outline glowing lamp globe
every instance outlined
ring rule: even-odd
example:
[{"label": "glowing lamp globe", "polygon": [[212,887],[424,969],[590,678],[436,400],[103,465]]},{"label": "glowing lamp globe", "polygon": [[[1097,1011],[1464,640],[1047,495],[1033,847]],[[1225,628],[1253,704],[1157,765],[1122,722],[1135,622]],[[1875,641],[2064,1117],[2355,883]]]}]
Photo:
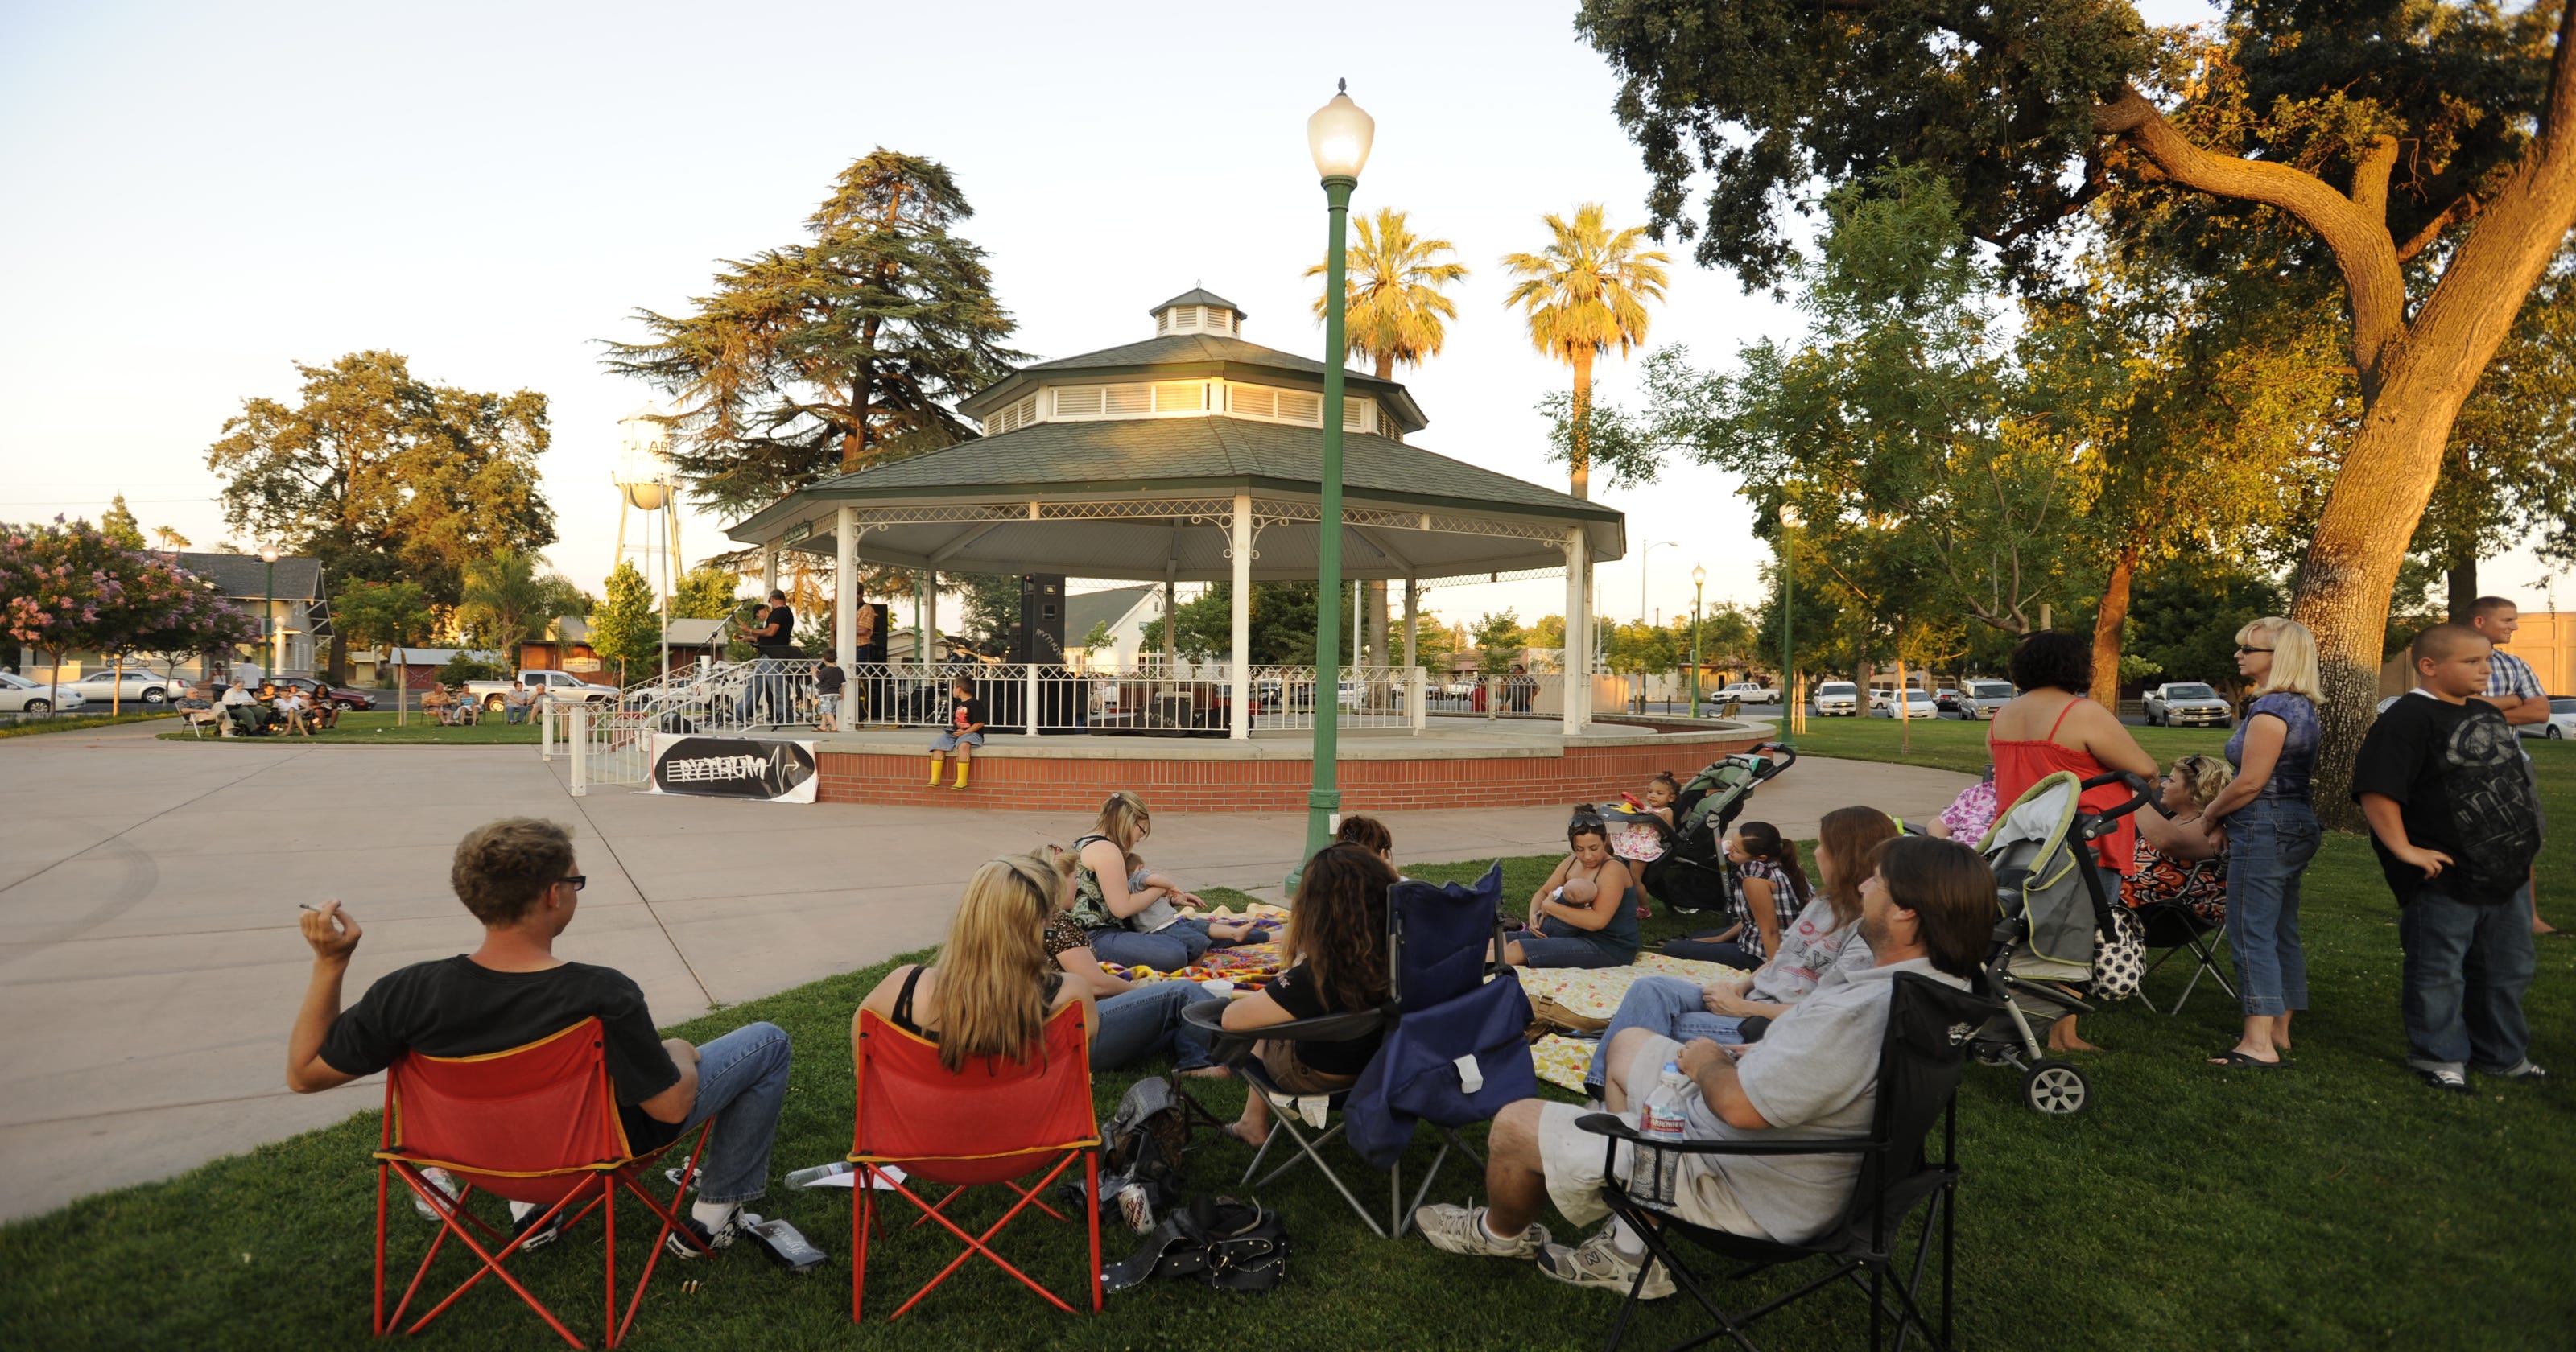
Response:
[{"label": "glowing lamp globe", "polygon": [[1346,81],[1338,81],[1339,93],[1310,117],[1308,125],[1309,149],[1321,177],[1357,179],[1369,156],[1374,134],[1374,119],[1351,100],[1346,93]]}]

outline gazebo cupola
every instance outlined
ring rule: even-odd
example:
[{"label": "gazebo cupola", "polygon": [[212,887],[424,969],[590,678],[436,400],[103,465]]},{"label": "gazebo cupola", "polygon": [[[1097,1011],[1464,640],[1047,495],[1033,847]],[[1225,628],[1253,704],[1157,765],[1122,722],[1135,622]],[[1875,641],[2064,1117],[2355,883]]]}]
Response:
[{"label": "gazebo cupola", "polygon": [[1183,333],[1206,333],[1233,336],[1240,334],[1245,314],[1231,302],[1201,288],[1195,288],[1150,309],[1155,336]]}]

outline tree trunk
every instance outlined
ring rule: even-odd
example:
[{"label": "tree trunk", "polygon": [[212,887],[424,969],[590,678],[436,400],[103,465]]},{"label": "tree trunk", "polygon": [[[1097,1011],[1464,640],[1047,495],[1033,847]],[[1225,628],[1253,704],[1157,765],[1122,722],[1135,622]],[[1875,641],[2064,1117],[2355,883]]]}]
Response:
[{"label": "tree trunk", "polygon": [[1588,500],[1590,431],[1589,422],[1592,400],[1592,370],[1596,353],[1589,346],[1577,348],[1573,356],[1574,383],[1573,387],[1570,468],[1572,497]]},{"label": "tree trunk", "polygon": [[2479,596],[2478,559],[2473,545],[2460,548],[2450,560],[2447,570],[2447,618],[2452,624],[2469,624],[2474,603]]},{"label": "tree trunk", "polygon": [[2132,582],[2139,558],[2139,547],[2133,539],[2124,542],[2113,563],[2097,613],[2093,637],[2093,666],[2092,699],[2117,713],[2120,683],[2119,669],[2123,646],[2123,628],[2130,608]]},{"label": "tree trunk", "polygon": [[[2420,334],[2402,350],[2348,449],[2298,576],[2290,615],[2314,633],[2320,661],[2323,700],[2314,799],[2319,818],[2345,830],[2367,829],[2349,795],[2353,759],[2372,718],[2390,601],[2410,537],[2430,496],[2454,418],[2501,338],[2505,323],[2497,323],[2492,341],[2471,345],[2464,334]],[[2506,323],[2521,297],[2503,299]]]}]

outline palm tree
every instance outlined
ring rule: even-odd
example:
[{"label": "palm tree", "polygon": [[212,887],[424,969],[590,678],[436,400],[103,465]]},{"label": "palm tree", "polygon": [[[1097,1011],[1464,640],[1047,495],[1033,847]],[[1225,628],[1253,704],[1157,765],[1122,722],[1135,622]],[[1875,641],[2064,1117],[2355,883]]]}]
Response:
[{"label": "palm tree", "polygon": [[[1421,238],[1410,231],[1407,212],[1383,207],[1357,221],[1357,242],[1346,251],[1345,355],[1371,358],[1377,379],[1390,380],[1398,364],[1417,367],[1444,348],[1446,322],[1458,318],[1455,303],[1439,289],[1468,277],[1467,266],[1441,257],[1456,252],[1450,240]],[[1388,665],[1388,583],[1380,580],[1366,583],[1365,638],[1376,663]],[[1321,320],[1328,298],[1319,293],[1313,307]],[[1326,276],[1328,264],[1310,266],[1305,276]]]},{"label": "palm tree", "polygon": [[1569,362],[1573,369],[1571,491],[1576,498],[1588,498],[1592,366],[1599,353],[1615,345],[1623,358],[1645,339],[1649,326],[1646,303],[1665,299],[1667,254],[1638,247],[1646,232],[1641,226],[1612,232],[1600,203],[1581,204],[1571,222],[1553,213],[1542,218],[1554,237],[1542,254],[1507,254],[1501,264],[1520,280],[1507,297],[1505,305],[1525,308],[1532,342],[1542,353]]},{"label": "palm tree", "polygon": [[[1346,261],[1346,355],[1372,358],[1377,379],[1391,379],[1396,365],[1420,366],[1426,357],[1440,354],[1445,341],[1445,322],[1457,318],[1456,305],[1438,289],[1469,276],[1466,265],[1437,259],[1456,250],[1450,240],[1418,238],[1409,228],[1407,213],[1389,207],[1357,221],[1358,241],[1348,249]],[[1310,266],[1305,276],[1326,276],[1328,264]],[[1319,319],[1325,314],[1326,298],[1319,295],[1313,305]]]},{"label": "palm tree", "polygon": [[538,557],[506,546],[465,565],[457,620],[477,643],[507,650],[510,670],[518,670],[521,645],[542,633],[553,618],[582,608],[584,598],[577,587],[559,574],[538,572]]}]

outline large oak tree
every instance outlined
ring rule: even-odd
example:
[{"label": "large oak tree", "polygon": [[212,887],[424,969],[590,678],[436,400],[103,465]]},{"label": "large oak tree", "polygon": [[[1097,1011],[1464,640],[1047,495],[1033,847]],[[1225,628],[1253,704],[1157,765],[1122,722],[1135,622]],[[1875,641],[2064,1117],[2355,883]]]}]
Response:
[{"label": "large oak tree", "polygon": [[2119,0],[1586,0],[1576,26],[1625,77],[1616,110],[1645,154],[1655,220],[1696,239],[1699,262],[1734,267],[1751,287],[1773,285],[1793,253],[1786,218],[1815,181],[1850,182],[1898,162],[1932,166],[1954,182],[1968,227],[2028,274],[2042,268],[2050,227],[2110,192],[2171,203],[2174,231],[2200,229],[2213,273],[2254,259],[2333,279],[2348,316],[2346,351],[2362,406],[2301,565],[2291,613],[2316,631],[2327,670],[2320,806],[2340,807],[2352,752],[2368,719],[2391,591],[2441,467],[2455,417],[2576,221],[2576,9],[2557,0],[2236,0],[2214,45],[2185,30],[2151,30]]}]

